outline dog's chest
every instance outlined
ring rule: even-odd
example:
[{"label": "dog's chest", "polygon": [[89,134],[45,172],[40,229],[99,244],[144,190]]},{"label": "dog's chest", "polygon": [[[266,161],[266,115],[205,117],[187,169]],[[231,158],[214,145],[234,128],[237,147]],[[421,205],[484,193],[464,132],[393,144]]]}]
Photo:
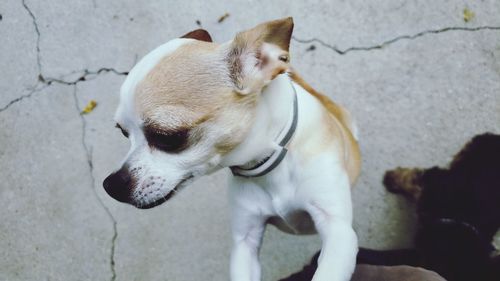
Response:
[{"label": "dog's chest", "polygon": [[292,234],[312,234],[316,233],[315,227],[311,217],[306,211],[302,210],[296,210],[289,212],[284,216],[271,216],[266,222],[275,226],[282,231]]},{"label": "dog's chest", "polygon": [[[258,179],[254,179],[252,185],[255,189],[255,196],[251,196],[252,205],[258,206],[259,212],[267,217],[267,222],[275,226],[285,232],[293,234],[312,234],[317,233],[311,216],[305,210],[306,201],[308,189],[308,183],[304,182],[303,178],[308,169],[304,167],[297,161],[293,151],[289,151],[284,161],[274,170],[269,174],[264,177]],[[248,193],[244,195],[248,197]]]},{"label": "dog's chest", "polygon": [[271,200],[268,202],[269,210],[269,218],[267,222],[277,227],[282,231],[293,234],[312,234],[316,233],[313,221],[311,217],[306,211],[299,207],[300,205],[301,198],[297,198],[296,189],[293,182],[281,182],[281,185],[275,185],[267,190]]}]

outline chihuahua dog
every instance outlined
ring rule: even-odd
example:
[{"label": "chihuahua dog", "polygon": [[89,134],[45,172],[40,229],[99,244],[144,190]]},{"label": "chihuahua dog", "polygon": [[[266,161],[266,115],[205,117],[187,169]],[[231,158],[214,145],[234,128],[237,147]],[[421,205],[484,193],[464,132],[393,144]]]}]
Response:
[{"label": "chihuahua dog", "polygon": [[162,45],[145,56],[130,72],[121,89],[120,102],[115,117],[117,125],[130,140],[131,147],[120,169],[107,177],[103,184],[107,194],[119,201],[128,203],[140,208],[151,208],[168,200],[180,189],[199,177],[226,167],[231,168],[230,191],[231,220],[234,245],[231,255],[230,275],[232,281],[256,281],[262,278],[258,255],[266,223],[270,223],[287,232],[298,234],[319,233],[322,239],[322,249],[318,268],[314,275],[313,281],[349,281],[354,268],[357,250],[357,237],[352,228],[352,206],[350,189],[360,172],[360,154],[357,142],[356,128],[347,111],[313,89],[292,70],[289,63],[289,48],[293,27],[292,17],[261,24],[251,29],[240,33],[231,41],[221,44],[213,43],[209,34],[204,30],[196,30]]}]

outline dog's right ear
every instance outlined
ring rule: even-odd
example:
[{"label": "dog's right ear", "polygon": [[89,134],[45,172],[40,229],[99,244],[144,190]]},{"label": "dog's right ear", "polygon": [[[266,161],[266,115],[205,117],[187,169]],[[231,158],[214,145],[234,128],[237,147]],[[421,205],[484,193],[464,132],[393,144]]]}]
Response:
[{"label": "dog's right ear", "polygon": [[411,200],[415,202],[420,198],[423,189],[422,178],[426,170],[415,168],[403,168],[399,167],[397,168],[386,172],[384,176],[383,183],[389,192],[402,194],[407,197]]},{"label": "dog's right ear", "polygon": [[206,30],[202,29],[196,29],[180,37],[181,38],[187,38],[194,39],[207,42],[212,42],[212,39],[210,35]]},{"label": "dog's right ear", "polygon": [[293,19],[291,17],[263,23],[249,30],[239,33],[230,44],[227,56],[227,61],[231,78],[235,86],[235,91],[242,95],[254,93],[258,93],[272,80],[278,75],[288,71],[290,66],[289,63],[289,47],[294,24]]}]

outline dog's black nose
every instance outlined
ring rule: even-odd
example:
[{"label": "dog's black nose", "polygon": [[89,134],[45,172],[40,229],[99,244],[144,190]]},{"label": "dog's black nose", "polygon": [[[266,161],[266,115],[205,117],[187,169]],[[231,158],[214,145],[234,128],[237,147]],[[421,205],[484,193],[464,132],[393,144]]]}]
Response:
[{"label": "dog's black nose", "polygon": [[123,166],[121,169],[113,173],[106,178],[103,183],[103,186],[106,192],[113,198],[121,202],[130,203],[131,187],[132,180],[127,168]]}]

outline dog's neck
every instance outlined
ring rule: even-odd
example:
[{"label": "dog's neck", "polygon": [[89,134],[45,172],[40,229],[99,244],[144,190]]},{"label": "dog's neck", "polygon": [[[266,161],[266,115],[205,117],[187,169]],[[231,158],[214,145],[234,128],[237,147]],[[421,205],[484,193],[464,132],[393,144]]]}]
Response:
[{"label": "dog's neck", "polygon": [[275,78],[263,91],[259,99],[255,114],[255,119],[246,139],[232,151],[224,157],[223,166],[232,166],[251,165],[263,160],[279,147],[277,143],[277,138],[290,121],[294,108],[295,91],[288,75],[284,74]]}]

